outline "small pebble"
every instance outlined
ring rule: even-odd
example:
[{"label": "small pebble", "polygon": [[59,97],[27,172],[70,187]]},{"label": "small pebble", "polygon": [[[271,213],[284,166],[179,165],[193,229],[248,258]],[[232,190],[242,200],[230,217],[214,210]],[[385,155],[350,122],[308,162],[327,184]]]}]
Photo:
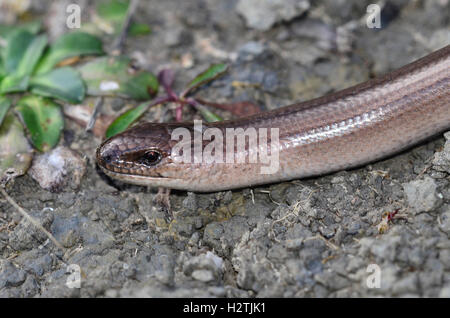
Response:
[{"label": "small pebble", "polygon": [[441,204],[442,200],[441,196],[437,192],[437,185],[435,181],[430,177],[426,176],[423,180],[416,180],[403,184],[403,188],[407,198],[409,206],[414,209],[416,213],[424,212],[428,212],[434,210]]},{"label": "small pebble", "polygon": [[78,153],[66,147],[60,146],[44,154],[36,156],[28,172],[33,179],[38,182],[41,187],[52,192],[60,192],[65,188],[69,188],[75,190],[79,188],[83,176],[86,170],[86,162]]}]

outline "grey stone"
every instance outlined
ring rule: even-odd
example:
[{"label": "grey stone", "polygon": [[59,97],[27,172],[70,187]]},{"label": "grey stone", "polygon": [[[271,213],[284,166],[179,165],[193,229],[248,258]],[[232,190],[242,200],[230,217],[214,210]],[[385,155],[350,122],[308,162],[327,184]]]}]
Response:
[{"label": "grey stone", "polygon": [[262,43],[253,41],[251,41],[246,43],[238,49],[240,55],[246,55],[257,56],[263,53],[265,49],[265,47]]},{"label": "grey stone", "polygon": [[38,276],[42,276],[45,272],[47,272],[52,268],[53,260],[51,256],[47,254],[37,258],[33,258],[26,263],[25,263],[27,270],[29,270],[33,273]]},{"label": "grey stone", "polygon": [[27,275],[26,275],[25,271],[14,266],[11,262],[7,261],[1,261],[0,264],[0,289],[4,288],[5,287],[16,287],[21,285],[25,280]]},{"label": "grey stone", "polygon": [[450,298],[450,285],[448,286],[446,286],[442,288],[439,294],[439,297],[442,298]]},{"label": "grey stone", "polygon": [[211,252],[207,252],[207,253],[196,256],[185,261],[183,265],[183,271],[185,275],[191,276],[195,279],[200,281],[207,282],[218,279],[222,276],[222,272],[223,260],[219,257]]},{"label": "grey stone", "polygon": [[434,158],[432,162],[433,164],[433,168],[438,171],[450,173],[450,132],[448,132],[444,134],[446,141],[444,148],[440,151],[435,153]]},{"label": "grey stone", "polygon": [[442,213],[440,217],[440,221],[439,228],[443,231],[448,234],[450,234],[450,211],[445,211],[447,212]]},{"label": "grey stone", "polygon": [[442,200],[437,191],[437,185],[434,179],[426,176],[421,180],[416,180],[402,184],[408,201],[409,206],[417,213],[422,212],[427,212],[431,211],[435,209],[441,204]]},{"label": "grey stone", "polygon": [[61,146],[34,158],[32,165],[28,172],[32,178],[36,180],[42,188],[54,192],[59,192],[67,187],[74,190],[78,189],[86,170],[86,162],[77,152],[66,147]]},{"label": "grey stone", "polygon": [[196,215],[197,213],[198,204],[197,203],[197,196],[196,194],[192,192],[188,192],[186,197],[183,201],[183,206],[187,212],[186,215]]},{"label": "grey stone", "polygon": [[395,296],[396,295],[418,292],[419,290],[418,282],[419,282],[417,274],[413,273],[413,274],[406,275],[408,276],[402,278],[395,282],[395,283],[392,287],[392,292]]},{"label": "grey stone", "polygon": [[204,282],[209,282],[213,280],[214,279],[214,275],[211,271],[207,270],[194,270],[191,275],[193,278],[199,281]]},{"label": "grey stone", "polygon": [[305,12],[309,9],[310,5],[309,1],[305,0],[267,0],[263,1],[255,0],[240,0],[236,7],[237,12],[244,17],[247,26],[255,29],[264,31],[270,29],[275,23],[283,21],[289,21]]},{"label": "grey stone", "polygon": [[[41,231],[27,220],[26,219],[22,219],[19,225],[15,227],[9,237],[9,244],[13,249],[18,250],[29,250],[40,245],[49,238]],[[54,219],[53,213],[49,211],[45,211],[42,213],[30,213],[34,218],[38,220],[45,229],[49,230]]]},{"label": "grey stone", "polygon": [[443,249],[445,250],[440,250],[439,257],[440,260],[444,266],[444,267],[447,271],[450,270],[450,249]]},{"label": "grey stone", "polygon": [[25,281],[21,286],[22,294],[23,297],[32,297],[38,294],[40,290],[39,285],[35,278],[34,278],[30,275],[28,275]]}]

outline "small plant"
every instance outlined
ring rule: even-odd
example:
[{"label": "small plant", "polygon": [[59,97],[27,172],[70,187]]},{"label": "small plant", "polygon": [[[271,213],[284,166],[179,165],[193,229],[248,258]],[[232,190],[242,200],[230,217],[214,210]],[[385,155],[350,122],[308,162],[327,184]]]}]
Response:
[{"label": "small plant", "polygon": [[148,109],[150,107],[163,103],[172,102],[177,104],[176,113],[176,120],[181,122],[182,116],[182,110],[184,105],[188,104],[198,109],[206,121],[215,121],[222,120],[221,118],[210,111],[193,98],[186,97],[196,88],[211,81],[216,78],[225,73],[228,67],[224,64],[215,64],[210,67],[204,72],[198,75],[195,79],[190,82],[185,90],[181,94],[177,95],[172,88],[174,81],[174,72],[168,69],[162,70],[157,77],[160,84],[164,89],[167,94],[154,100],[141,104],[135,108],[129,110],[124,113],[113,121],[106,131],[106,137],[108,138],[123,131],[144,114]]},{"label": "small plant", "polygon": [[[116,96],[141,100],[152,98],[158,91],[158,81],[152,73],[136,69],[132,64],[131,59],[125,56],[101,56],[93,59],[93,56],[105,55],[101,41],[94,29],[95,23],[86,23],[87,27],[80,31],[66,33],[50,44],[46,35],[41,32],[41,22],[36,21],[25,24],[12,26],[0,25],[0,181],[4,184],[15,176],[23,174],[27,171],[33,155],[29,142],[36,151],[43,152],[52,149],[59,141],[64,125],[64,120],[61,103],[78,104],[83,102],[86,95],[99,96]],[[97,4],[97,13],[92,14],[101,20],[101,25],[112,25],[113,34],[119,33],[121,27],[126,28],[124,21],[127,15],[129,1],[111,0]],[[149,34],[150,30],[147,25],[131,22],[131,35]],[[84,56],[91,56],[90,61],[79,66],[74,64],[85,61]]]},{"label": "small plant", "polygon": [[206,70],[195,77],[180,94],[175,93],[172,87],[175,79],[174,72],[168,69],[162,70],[158,75],[158,81],[163,88],[166,94],[151,101],[143,103],[136,107],[127,111],[114,120],[107,130],[106,135],[107,139],[123,131],[136,121],[151,107],[160,104],[170,102],[177,104],[175,111],[175,118],[178,122],[182,121],[182,112],[185,105],[189,105],[197,109],[205,120],[209,122],[220,121],[222,118],[208,109],[205,105],[229,111],[238,116],[254,114],[260,111],[259,107],[250,102],[241,102],[225,104],[208,102],[204,100],[195,97],[191,97],[192,93],[198,88],[206,84],[223,75],[227,70],[226,64],[213,64]]},{"label": "small plant", "polygon": [[101,40],[89,34],[79,32],[66,34],[49,46],[46,35],[33,34],[27,30],[19,29],[6,36],[6,44],[1,50],[1,62],[0,67],[3,71],[3,76],[0,82],[0,97],[4,102],[0,112],[5,114],[13,104],[11,99],[6,96],[10,94],[28,93],[24,96],[19,96],[14,109],[19,115],[30,133],[33,146],[40,151],[45,151],[51,148],[58,142],[63,120],[59,106],[55,100],[71,103],[79,103],[83,101],[85,94],[85,86],[79,73],[73,67],[55,67],[62,61],[75,56],[99,54],[103,54]]}]

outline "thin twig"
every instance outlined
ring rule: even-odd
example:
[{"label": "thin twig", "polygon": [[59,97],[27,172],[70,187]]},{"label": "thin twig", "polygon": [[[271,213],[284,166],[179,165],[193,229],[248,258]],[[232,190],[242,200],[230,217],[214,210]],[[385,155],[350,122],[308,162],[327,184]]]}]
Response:
[{"label": "thin twig", "polygon": [[267,194],[271,202],[279,206],[282,204],[274,200],[271,194],[271,191],[267,190],[260,190],[257,192]]},{"label": "thin twig", "polygon": [[[123,24],[122,28],[119,34],[116,38],[112,46],[111,52],[118,51],[119,55],[121,53],[123,44],[127,35],[128,30],[131,22],[132,17],[137,7],[139,0],[132,0],[129,5],[126,17]],[[95,124],[98,115],[103,104],[103,97],[99,97],[96,101],[94,109],[88,124],[87,125],[85,131],[88,132],[92,129]]]},{"label": "thin twig", "polygon": [[323,241],[327,246],[335,250],[339,250],[339,247],[323,237],[322,235],[317,234],[317,235],[309,237],[305,239],[304,238],[304,242],[311,241],[309,240],[314,240],[318,239]]},{"label": "thin twig", "polygon": [[35,219],[31,216],[21,207],[7,194],[4,187],[0,186],[0,192],[11,205],[25,218],[32,224],[44,233],[57,247],[63,251],[65,251],[65,249],[56,239],[53,235],[49,232]]},{"label": "thin twig", "polygon": [[90,132],[94,126],[98,115],[103,105],[103,97],[98,97],[96,100],[94,107],[93,113],[92,114],[87,125],[86,124],[85,132]]},{"label": "thin twig", "polygon": [[121,31],[119,35],[115,40],[112,47],[112,51],[117,51],[121,52],[122,47],[123,43],[125,40],[131,21],[133,15],[136,9],[139,2],[139,0],[132,0],[129,5],[127,12],[126,18],[125,18]]}]

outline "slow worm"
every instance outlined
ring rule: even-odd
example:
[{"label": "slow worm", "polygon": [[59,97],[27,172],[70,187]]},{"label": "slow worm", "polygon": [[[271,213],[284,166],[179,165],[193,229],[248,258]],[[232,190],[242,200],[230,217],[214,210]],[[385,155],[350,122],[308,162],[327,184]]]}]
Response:
[{"label": "slow worm", "polygon": [[[129,183],[192,191],[207,192],[254,186],[319,175],[363,165],[397,153],[450,128],[450,45],[386,75],[326,96],[244,118],[214,123],[203,123],[201,130],[194,128],[193,123],[146,123],[135,126],[103,142],[97,151],[97,162],[105,173],[111,177]],[[208,149],[209,153],[215,155],[223,152],[223,161],[210,162],[198,157],[196,150],[205,150],[213,142],[206,134],[198,144],[193,140],[183,139],[184,145],[191,149],[191,160],[179,161],[180,156],[189,152],[174,151],[174,146],[180,146],[181,137],[173,139],[173,133],[176,128],[184,128],[194,136],[194,130],[201,135],[210,128],[217,128],[213,132],[223,134],[223,148]],[[226,145],[227,128],[255,129],[260,137],[259,128],[267,128],[267,143],[246,141],[243,147],[238,147],[237,138],[234,146]],[[278,150],[278,169],[272,173],[261,173],[261,168],[269,166],[266,161],[250,162],[250,155],[267,153],[275,158]],[[226,153],[245,158],[244,162],[226,161]],[[278,148],[270,148],[278,140]],[[277,129],[278,133],[271,134],[272,129]],[[220,141],[216,135],[213,140]]]}]

